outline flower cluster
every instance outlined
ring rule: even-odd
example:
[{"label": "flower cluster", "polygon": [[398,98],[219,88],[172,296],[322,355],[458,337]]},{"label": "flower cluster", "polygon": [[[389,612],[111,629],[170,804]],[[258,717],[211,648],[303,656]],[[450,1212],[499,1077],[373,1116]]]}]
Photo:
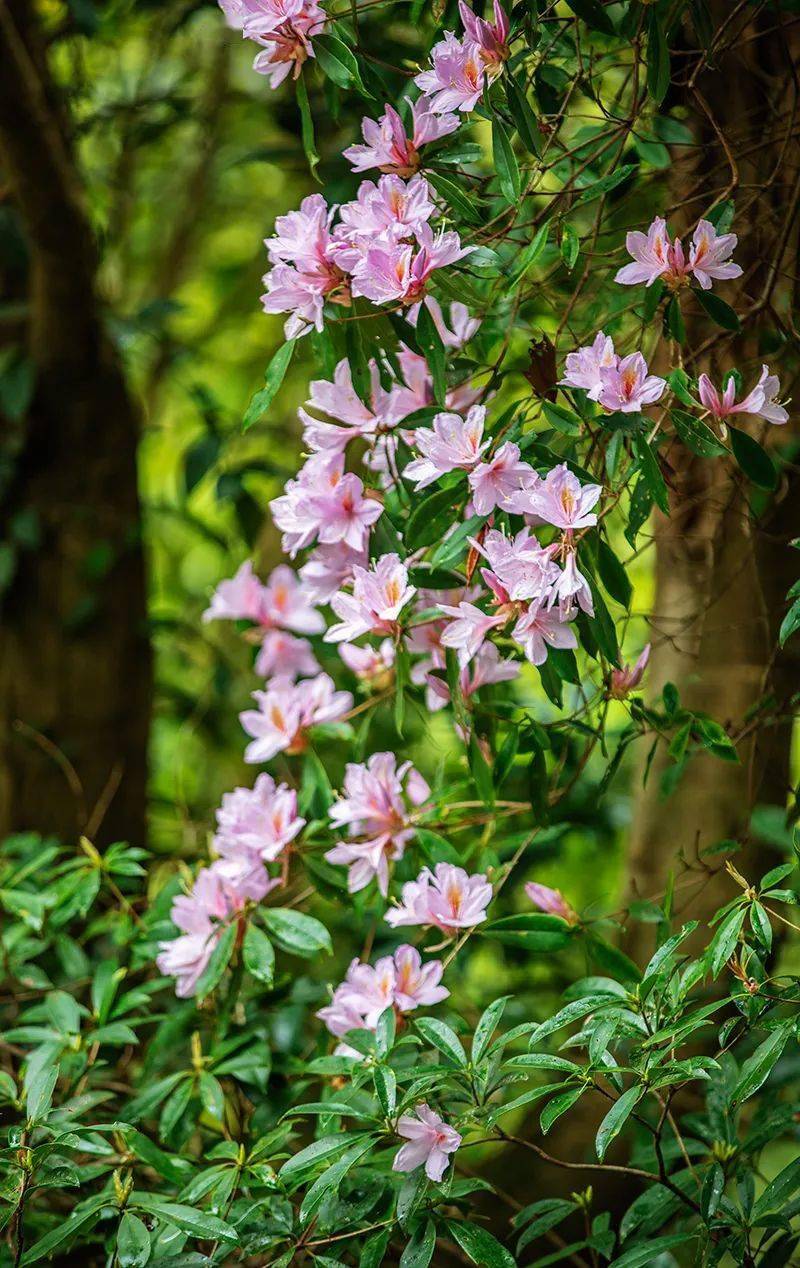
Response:
[{"label": "flower cluster", "polygon": [[[392,955],[383,957],[372,966],[353,959],[343,982],[335,989],[330,1003],[316,1013],[332,1035],[340,1039],[352,1030],[364,1029],[374,1031],[381,1014],[390,1006],[399,1017],[420,1007],[435,1005],[448,997],[450,992],[441,984],[443,969],[441,962],[433,960],[423,964],[418,950],[404,943]],[[358,1057],[358,1051],[343,1042],[337,1048],[337,1054]]]},{"label": "flower cluster", "polygon": [[312,38],[324,32],[328,16],[315,0],[218,0],[230,26],[241,30],[243,35],[261,47],[262,51],[256,55],[253,66],[256,71],[268,77],[271,87],[276,88],[291,74],[296,80],[306,59],[314,57]]},{"label": "flower cluster", "polygon": [[626,238],[626,247],[634,262],[618,270],[615,281],[625,285],[636,285],[644,282],[648,287],[660,277],[669,289],[674,290],[687,283],[692,275],[703,290],[710,289],[714,280],[732,279],[742,274],[741,267],[729,259],[738,242],[736,234],[718,234],[713,224],[701,219],[693,233],[688,258],[680,239],[671,240],[664,219],[656,217],[645,234],[640,231],[629,232]]}]

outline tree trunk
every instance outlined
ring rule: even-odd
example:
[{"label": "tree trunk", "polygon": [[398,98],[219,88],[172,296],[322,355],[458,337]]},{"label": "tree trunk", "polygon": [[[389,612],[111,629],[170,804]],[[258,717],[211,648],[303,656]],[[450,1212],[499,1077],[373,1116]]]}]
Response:
[{"label": "tree trunk", "polygon": [[[756,516],[749,507],[760,495],[740,474],[716,460],[702,460],[676,444],[666,456],[671,469],[672,515],[655,519],[656,595],[652,620],[653,651],[647,681],[649,695],[656,697],[667,681],[675,684],[685,707],[707,712],[740,739],[738,765],[707,756],[692,758],[677,788],[665,802],[660,779],[671,764],[662,745],[637,802],[629,852],[630,893],[644,897],[661,895],[679,853],[691,861],[700,850],[726,838],[745,843],[736,865],[750,878],[776,859],[747,841],[752,808],[761,801],[785,807],[790,784],[790,696],[798,681],[795,649],[775,650],[786,591],[800,573],[800,559],[787,543],[800,532],[796,474],[784,475],[772,505]],[[797,275],[797,223],[800,168],[792,102],[797,100],[797,30],[782,31],[771,6],[752,23],[735,17],[727,0],[714,0],[708,5],[716,36],[714,65],[695,73],[696,57],[687,57],[678,99],[691,110],[700,147],[693,159],[676,166],[673,187],[677,225],[690,228],[703,209],[722,196],[736,197],[737,260],[745,269],[730,295],[744,326],[738,337],[714,337],[707,319],[687,318],[693,375],[705,370],[718,383],[731,368],[740,368],[748,385],[756,378],[763,358],[779,368],[786,397],[797,369],[796,341],[762,356],[763,336],[784,331],[793,296],[785,280]],[[731,894],[731,880],[719,870],[715,876],[686,873],[680,878],[676,909],[682,916],[706,920]],[[785,441],[789,432],[739,415],[733,421],[768,443]],[[651,951],[652,929],[635,925],[628,933],[628,950],[635,958]],[[771,698],[760,726],[751,723],[752,711]],[[689,34],[686,47],[697,48],[697,39]]]},{"label": "tree trunk", "polygon": [[4,595],[0,639],[0,832],[29,829],[73,839],[79,830],[103,840],[145,837],[147,750],[151,692],[151,659],[146,624],[146,597],[136,465],[138,418],[115,350],[106,334],[95,286],[96,252],[64,120],[60,112],[31,7],[23,0],[0,0],[0,160],[26,235],[30,255],[26,349],[35,377],[34,397],[18,429],[4,421],[4,446],[12,455],[12,468],[0,511],[0,538],[13,541],[21,511],[29,528],[29,549],[19,551],[14,578]]}]

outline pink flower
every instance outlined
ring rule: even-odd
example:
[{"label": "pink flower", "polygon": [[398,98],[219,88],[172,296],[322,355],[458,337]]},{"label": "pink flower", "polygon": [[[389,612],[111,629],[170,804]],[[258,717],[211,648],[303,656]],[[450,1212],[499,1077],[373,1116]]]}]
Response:
[{"label": "pink flower", "polygon": [[646,235],[637,231],[627,234],[626,246],[635,263],[623,267],[617,274],[615,280],[621,284],[632,285],[644,282],[649,286],[659,277],[663,277],[668,287],[673,290],[684,284],[692,272],[702,289],[710,289],[713,279],[733,278],[741,275],[743,269],[728,259],[738,240],[735,234],[718,235],[713,225],[704,219],[699,222],[693,234],[688,262],[680,239],[670,240],[665,221],[658,216],[652,223]]},{"label": "pink flower", "polygon": [[226,619],[234,620],[243,619],[259,622],[261,614],[264,586],[255,574],[251,561],[245,561],[237,571],[234,577],[220,582],[212,596],[210,605],[203,614],[203,621]]},{"label": "pink flower", "polygon": [[441,230],[435,237],[427,222],[416,230],[416,244],[406,243],[379,243],[367,249],[353,269],[351,294],[364,296],[377,304],[400,302],[410,304],[417,302],[425,293],[427,282],[433,272],[457,261],[469,254],[475,248],[463,246],[457,232]]},{"label": "pink flower", "polygon": [[402,1115],[397,1122],[397,1134],[409,1142],[400,1148],[393,1161],[393,1170],[403,1172],[413,1171],[424,1164],[425,1172],[429,1179],[435,1182],[441,1181],[449,1162],[449,1156],[459,1148],[462,1139],[460,1134],[446,1124],[442,1118],[424,1102],[415,1107],[415,1116]]},{"label": "pink flower", "polygon": [[311,395],[306,405],[335,420],[335,423],[320,420],[308,414],[304,408],[300,409],[299,416],[304,425],[303,440],[311,450],[340,454],[351,440],[360,437],[370,439],[383,429],[393,425],[391,396],[381,388],[377,365],[374,361],[370,363],[372,382],[370,406],[365,405],[354,390],[349,362],[343,358],[336,367],[333,381],[315,380],[310,384]]},{"label": "pink flower", "polygon": [[197,984],[209,961],[221,933],[221,923],[232,913],[233,907],[218,872],[211,867],[201,870],[189,894],[179,896],[174,900],[170,918],[183,935],[171,941],[162,941],[156,962],[161,974],[176,977],[176,993],[180,999],[194,995]]},{"label": "pink flower", "polygon": [[737,245],[738,239],[736,234],[726,234],[718,235],[716,229],[709,221],[700,220],[693,234],[688,267],[703,289],[710,289],[713,279],[728,279],[741,276],[742,268],[728,259]]},{"label": "pink flower", "polygon": [[728,377],[724,390],[721,396],[706,374],[701,374],[698,381],[699,396],[702,404],[719,422],[732,414],[745,413],[762,417],[775,424],[784,424],[788,419],[789,415],[783,404],[776,400],[781,385],[777,376],[771,375],[767,366],[763,365],[760,377],[755,387],[737,404],[735,400],[736,392],[736,381],[732,375]]},{"label": "pink flower", "polygon": [[417,428],[414,433],[414,446],[423,456],[413,461],[405,468],[404,476],[416,482],[416,491],[426,487],[448,472],[459,468],[469,470],[475,466],[489,442],[482,440],[486,408],[475,404],[470,409],[465,419],[454,413],[440,413],[433,419],[433,429]]},{"label": "pink flower", "polygon": [[391,241],[401,241],[412,236],[428,222],[435,211],[428,182],[420,175],[415,175],[407,182],[393,174],[382,175],[377,183],[364,180],[358,190],[356,200],[340,207],[340,224],[334,232],[337,242],[336,258],[341,267],[350,272],[364,254],[364,248],[358,245],[360,238],[369,244],[371,240],[383,237]]},{"label": "pink flower", "polygon": [[[343,982],[334,991],[331,1003],[316,1013],[332,1034],[340,1038],[352,1029],[374,1030],[381,1013],[391,1005],[401,1014],[440,1002],[449,996],[449,991],[440,985],[443,969],[441,962],[433,960],[423,965],[417,950],[409,945],[400,945],[392,956],[381,957],[373,967],[353,959]],[[341,1044],[337,1051],[344,1055],[361,1056],[353,1049]]]},{"label": "pink flower", "polygon": [[604,386],[600,371],[605,368],[615,368],[619,361],[614,349],[613,340],[601,331],[596,336],[592,344],[567,355],[565,365],[565,375],[559,385],[586,390],[589,399],[597,401]]},{"label": "pink flower", "polygon": [[560,891],[535,882],[525,883],[525,892],[535,906],[543,912],[560,916],[570,924],[576,923],[577,916],[573,908],[566,901]]},{"label": "pink flower", "polygon": [[[480,327],[480,319],[472,317],[467,306],[457,301],[452,302],[450,306],[450,322],[452,329],[447,326],[439,301],[434,296],[425,296],[424,305],[430,312],[444,345],[455,349],[463,347],[474,335]],[[420,309],[419,304],[409,309],[407,316],[409,323],[416,327]]]},{"label": "pink flower", "polygon": [[299,677],[309,677],[319,672],[320,667],[308,640],[295,637],[281,630],[267,630],[261,645],[255,663],[255,672],[266,680],[278,676],[293,680]]},{"label": "pink flower", "polygon": [[641,681],[650,657],[651,645],[647,643],[633,667],[625,665],[620,669],[612,669],[610,678],[609,695],[615,699],[625,699],[630,692],[638,686]]},{"label": "pink flower", "polygon": [[583,485],[565,464],[559,464],[548,472],[546,477],[538,482],[530,494],[530,510],[543,521],[567,532],[571,532],[591,527],[597,523],[597,518],[592,509],[600,498],[603,489],[598,485]]},{"label": "pink flower", "polygon": [[430,97],[430,108],[434,113],[467,112],[472,111],[482,96],[485,84],[485,65],[480,46],[469,38],[459,41],[452,32],[446,32],[444,39],[435,45],[431,54],[431,68],[417,75],[414,81],[419,88]]},{"label": "pink flower", "polygon": [[346,305],[350,303],[349,282],[335,261],[335,242],[330,229],[333,214],[320,194],[313,194],[303,199],[300,209],[277,218],[275,236],[265,241],[273,268],[264,278],[267,290],[261,301],[267,313],[290,312],[285,328],[286,339],[304,335],[313,327],[319,330],[323,328],[322,309],[325,300]]},{"label": "pink flower", "polygon": [[283,495],[270,503],[274,521],[283,533],[283,548],[293,556],[317,538],[324,544],[344,543],[355,551],[362,551],[366,545],[369,529],[381,515],[383,507],[377,500],[365,497],[363,482],[354,473],[345,472],[342,456],[319,453],[310,457],[295,479],[288,481]]},{"label": "pink flower", "polygon": [[523,649],[528,660],[534,665],[541,665],[547,660],[548,646],[559,648],[577,648],[577,639],[573,629],[567,623],[558,610],[534,604],[519,618],[511,636]]},{"label": "pink flower", "polygon": [[615,276],[615,281],[624,285],[634,285],[644,282],[648,287],[659,277],[666,273],[670,267],[670,241],[664,218],[656,217],[645,234],[639,231],[629,232],[626,237],[626,247],[634,262],[621,268]]},{"label": "pink flower", "polygon": [[498,0],[494,0],[493,8],[494,22],[489,22],[476,16],[463,0],[459,0],[459,11],[467,38],[479,48],[480,55],[490,74],[498,74],[509,55],[508,41],[509,29],[509,21]]},{"label": "pink flower", "polygon": [[221,857],[229,858],[245,852],[252,852],[265,862],[273,862],[290,841],[296,837],[307,821],[297,814],[297,792],[283,783],[277,784],[269,774],[263,773],[258,776],[252,789],[239,787],[223,796],[221,806],[216,812],[217,830],[214,840],[214,848]]},{"label": "pink flower", "polygon": [[292,72],[295,79],[299,76],[303,62],[314,55],[310,39],[324,30],[327,18],[325,13],[314,0],[219,0],[230,26],[241,29],[244,36],[263,46],[265,51],[258,54],[254,62],[254,70],[269,76],[271,88],[275,88]]},{"label": "pink flower", "polygon": [[353,704],[353,696],[347,691],[335,691],[333,682],[327,674],[321,673],[312,679],[294,683],[276,677],[265,691],[254,691],[253,696],[258,709],[245,711],[239,715],[243,728],[253,739],[245,751],[245,761],[253,763],[267,762],[280,751],[299,752],[305,747],[307,730],[314,725],[336,721],[349,711]]},{"label": "pink flower", "polygon": [[365,633],[392,634],[399,628],[400,613],[416,592],[416,588],[408,584],[408,571],[397,555],[392,553],[379,557],[369,570],[356,565],[353,570],[354,579],[352,595],[340,590],[331,600],[331,606],[341,621],[330,627],[325,636],[326,642],[337,642],[356,638]]},{"label": "pink flower", "polygon": [[478,652],[487,636],[490,629],[507,624],[507,615],[502,613],[498,615],[487,614],[470,602],[461,601],[456,607],[442,604],[440,609],[454,619],[446,625],[441,637],[442,646],[457,649],[459,666],[463,669]]},{"label": "pink flower", "polygon": [[[462,696],[466,700],[482,687],[517,678],[521,669],[517,662],[502,659],[496,646],[491,643],[484,643],[470,662],[459,673],[459,683]],[[451,699],[449,684],[439,674],[427,673],[427,684],[429,691],[428,707],[432,712],[444,707]]]},{"label": "pink flower", "polygon": [[417,171],[420,163],[419,148],[456,130],[460,124],[459,116],[452,114],[435,114],[431,111],[429,98],[423,96],[411,105],[412,119],[412,130],[410,138],[397,111],[387,103],[384,114],[377,121],[364,117],[361,126],[365,144],[352,145],[343,151],[343,155],[357,172],[377,168],[385,172],[393,172],[402,177],[411,176]]},{"label": "pink flower", "polygon": [[[424,358],[406,348],[401,348],[397,356],[405,382],[391,388],[389,411],[393,419],[401,420],[417,410],[434,404],[433,380]],[[458,413],[467,411],[476,401],[481,392],[463,384],[447,391],[445,398],[447,409]],[[409,432],[406,438],[412,444],[414,438]],[[409,310],[409,318],[414,311],[418,312],[418,305],[415,310]]]},{"label": "pink flower", "polygon": [[506,442],[497,449],[491,460],[479,462],[468,477],[472,493],[472,504],[476,515],[487,515],[496,507],[507,510],[510,498],[522,489],[525,479],[530,476],[533,470],[528,463],[520,460],[520,449],[512,442]]},{"label": "pink flower", "polygon": [[395,754],[385,752],[372,754],[366,765],[347,763],[344,785],[344,795],[331,806],[329,814],[334,831],[347,825],[350,836],[361,839],[347,842],[341,841],[324,855],[328,861],[349,867],[348,890],[357,893],[376,877],[381,894],[388,893],[389,861],[401,858],[413,832],[407,802],[418,808],[430,795],[429,786],[409,762],[397,767]]},{"label": "pink flower", "polygon": [[647,363],[639,351],[619,360],[616,366],[603,367],[600,371],[602,388],[597,398],[600,404],[610,411],[631,412],[638,412],[645,406],[653,403],[661,397],[666,387],[665,380],[657,376],[649,375]]},{"label": "pink flower", "polygon": [[[543,599],[548,595],[559,576],[559,568],[554,562],[552,548],[542,546],[526,526],[511,540],[498,530],[489,530],[481,544],[474,543],[490,565],[490,570],[483,570],[482,575],[501,603]],[[532,494],[532,489],[525,496],[527,506],[531,506]],[[554,501],[558,501],[558,492],[550,486]],[[544,482],[537,481],[534,489]]]},{"label": "pink flower", "polygon": [[311,553],[299,572],[300,577],[310,596],[315,602],[326,603],[336,591],[352,580],[355,565],[365,566],[367,562],[366,548],[354,550],[345,543],[335,543],[330,545],[320,545]]},{"label": "pink flower", "polygon": [[389,681],[395,661],[395,649],[392,640],[388,638],[382,641],[377,649],[370,646],[362,647],[348,643],[340,643],[338,647],[339,655],[348,669],[363,682],[377,688]]},{"label": "pink flower", "polygon": [[291,568],[285,565],[279,565],[272,572],[262,590],[258,623],[267,629],[280,628],[304,634],[316,634],[324,629],[324,618],[316,611],[307,591]]},{"label": "pink flower", "polygon": [[563,560],[563,567],[555,581],[548,602],[549,607],[558,602],[561,620],[571,619],[575,603],[590,616],[594,615],[593,596],[588,581],[577,565],[577,555],[574,546],[567,541],[561,549]]},{"label": "pink flower", "polygon": [[385,918],[392,927],[410,925],[435,926],[450,936],[460,929],[473,927],[486,918],[486,909],[492,897],[492,889],[484,874],[470,875],[461,868],[447,863],[438,863],[432,872],[424,867],[416,881],[408,882],[402,887],[402,904],[389,909]]}]

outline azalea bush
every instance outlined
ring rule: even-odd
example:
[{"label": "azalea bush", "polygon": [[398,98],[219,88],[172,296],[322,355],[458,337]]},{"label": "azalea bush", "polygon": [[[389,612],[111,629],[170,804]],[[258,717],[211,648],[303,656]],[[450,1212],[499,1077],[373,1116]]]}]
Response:
[{"label": "azalea bush", "polygon": [[[518,1264],[789,1264],[799,1243],[800,1167],[796,1154],[798,978],[776,961],[776,943],[796,927],[795,858],[754,876],[738,871],[737,841],[707,842],[694,861],[678,860],[667,892],[591,905],[542,883],[537,866],[579,812],[598,822],[606,793],[630,757],[646,782],[656,751],[669,754],[665,791],[679,797],[681,775],[700,754],[735,764],[742,734],[683,703],[671,682],[645,692],[651,639],[634,605],[636,560],[652,515],[669,516],[671,472],[681,450],[730,469],[756,500],[780,479],[780,429],[790,419],[773,360],[737,364],[727,353],[738,329],[736,203],[715,185],[678,229],[655,207],[632,225],[629,217],[660,193],[673,148],[692,145],[692,131],[668,102],[672,44],[683,21],[703,50],[714,43],[698,5],[570,3],[485,7],[374,3],[322,7],[313,0],[221,0],[227,22],[255,46],[254,71],[295,96],[311,174],[326,116],[364,115],[343,156],[348,172],[280,217],[266,243],[265,312],[282,314],[286,334],[244,416],[248,429],[267,417],[296,349],[310,349],[316,368],[304,408],[298,469],[269,508],[288,560],[262,579],[249,560],[217,586],[205,615],[252,647],[252,706],[239,715],[252,782],[224,794],[203,861],[167,869],[136,843],[108,848],[16,835],[0,857],[4,1031],[0,1040],[3,1264],[247,1265]],[[727,899],[708,928],[675,915],[681,885],[725,876]],[[537,997],[526,980],[543,960],[561,965],[562,998]],[[467,966],[478,945],[497,989],[478,1001]],[[570,1120],[592,1125],[570,1156],[557,1151],[558,1132]],[[640,963],[625,952],[625,931],[645,924],[650,950]],[[533,1179],[521,1201],[499,1177],[501,1165]],[[703,370],[701,339],[717,348],[721,373]],[[787,641],[800,623],[795,593],[780,636]],[[570,1172],[569,1187],[550,1197],[547,1176]]]}]

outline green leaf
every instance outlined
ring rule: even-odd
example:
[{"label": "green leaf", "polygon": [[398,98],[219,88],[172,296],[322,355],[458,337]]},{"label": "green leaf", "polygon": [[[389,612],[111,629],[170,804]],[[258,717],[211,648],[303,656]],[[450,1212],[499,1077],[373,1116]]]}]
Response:
[{"label": "green leaf", "polygon": [[400,1258],[400,1268],[427,1268],[433,1257],[436,1241],[436,1229],[432,1220],[428,1219],[425,1224],[419,1226],[411,1239],[405,1247]]},{"label": "green leaf", "polygon": [[693,452],[703,457],[712,457],[725,454],[727,450],[720,440],[709,426],[703,421],[682,410],[674,409],[669,412],[676,432],[683,443]]},{"label": "green leaf", "polygon": [[111,1200],[106,1194],[92,1199],[79,1211],[72,1212],[67,1218],[60,1220],[56,1227],[37,1242],[22,1255],[21,1264],[25,1266],[37,1262],[46,1257],[51,1255],[53,1251],[73,1237],[80,1230],[96,1220],[103,1207],[112,1205]]},{"label": "green leaf", "polygon": [[575,201],[575,205],[584,204],[606,194],[621,184],[634,172],[638,170],[637,164],[623,164],[619,168],[584,188]]},{"label": "green leaf", "polygon": [[602,1121],[597,1132],[595,1144],[598,1158],[602,1161],[609,1145],[616,1137],[633,1111],[642,1094],[642,1088],[637,1085],[626,1090],[612,1106]]},{"label": "green leaf", "polygon": [[373,1136],[367,1136],[346,1150],[337,1162],[332,1163],[314,1182],[304,1197],[300,1209],[300,1221],[304,1224],[310,1220],[328,1195],[334,1193],[345,1176],[374,1145]]},{"label": "green leaf", "polygon": [[343,322],[345,350],[355,392],[367,408],[371,408],[372,396],[372,381],[369,360],[365,347],[361,320],[348,320]]},{"label": "green leaf", "polygon": [[781,1172],[771,1180],[755,1203],[751,1213],[751,1221],[754,1222],[767,1213],[774,1211],[779,1212],[784,1206],[788,1198],[800,1189],[800,1158],[796,1158],[785,1167]]},{"label": "green leaf", "polygon": [[480,1062],[487,1050],[510,996],[503,996],[488,1006],[481,1016],[474,1030],[471,1053],[473,1063]]},{"label": "green leaf", "polygon": [[271,988],[274,980],[275,953],[270,941],[260,928],[251,921],[248,925],[243,944],[243,959],[245,967],[249,973],[259,981]]},{"label": "green leaf", "polygon": [[649,94],[658,106],[663,101],[669,87],[671,75],[670,56],[665,34],[661,21],[654,9],[649,12],[647,51],[647,84]]},{"label": "green leaf", "polygon": [[695,1233],[677,1233],[649,1240],[625,1251],[621,1256],[613,1260],[608,1268],[645,1268],[645,1266],[658,1261],[658,1257],[677,1246],[688,1245],[695,1239]]},{"label": "green leaf", "polygon": [[192,1237],[217,1241],[222,1241],[231,1246],[237,1245],[240,1239],[235,1228],[216,1216],[187,1205],[165,1201],[154,1195],[137,1192],[131,1202],[137,1208],[159,1217]]},{"label": "green leaf", "polygon": [[570,222],[562,223],[560,252],[563,260],[568,270],[572,271],[577,261],[580,248],[580,239],[576,229]]},{"label": "green leaf", "polygon": [[541,1113],[540,1120],[541,1132],[546,1135],[557,1119],[570,1109],[581,1097],[586,1088],[582,1083],[580,1086],[570,1088],[556,1096],[545,1106]]},{"label": "green leaf", "polygon": [[782,647],[786,642],[800,627],[800,599],[797,599],[788,610],[781,624],[779,635],[780,643]]},{"label": "green leaf", "polygon": [[632,585],[624,568],[604,538],[599,538],[597,552],[597,562],[598,572],[605,588],[610,595],[625,608],[629,607],[632,595]]},{"label": "green leaf", "polygon": [[464,495],[460,488],[438,488],[417,501],[407,523],[405,536],[407,545],[410,550],[416,550],[431,543],[444,534],[448,522],[452,521],[452,510]]},{"label": "green leaf", "polygon": [[575,436],[579,435],[582,427],[581,419],[574,413],[564,407],[548,401],[542,401],[542,411],[546,419],[552,427],[566,435]]},{"label": "green leaf", "polygon": [[234,921],[223,929],[206,967],[197,984],[196,993],[197,999],[201,1000],[211,994],[220,982],[231,958],[233,951],[237,930],[237,926]]},{"label": "green leaf", "polygon": [[585,21],[591,27],[606,34],[615,35],[615,29],[600,0],[566,0],[568,6],[574,14]]},{"label": "green leaf", "polygon": [[536,157],[542,154],[543,141],[539,127],[524,87],[516,78],[511,69],[506,70],[506,89],[508,104],[512,113],[517,132],[525,148]]},{"label": "green leaf", "polygon": [[686,339],[686,330],[679,299],[677,294],[673,294],[666,306],[664,312],[664,327],[671,337],[679,343],[684,343]]},{"label": "green leaf", "polygon": [[343,41],[333,34],[322,34],[314,37],[314,52],[318,65],[325,75],[341,88],[346,89],[353,85],[364,97],[371,98],[372,94],[368,92],[363,83],[357,59],[351,50]]},{"label": "green leaf", "polygon": [[136,1216],[127,1210],[122,1217],[117,1234],[116,1253],[119,1268],[145,1268],[151,1253],[150,1235],[144,1223]]},{"label": "green leaf", "polygon": [[642,436],[636,436],[634,440],[636,450],[640,463],[642,476],[646,483],[649,492],[654,502],[665,514],[669,514],[669,499],[666,485],[653,449],[646,439]]},{"label": "green leaf", "polygon": [[753,1054],[742,1066],[739,1079],[731,1097],[732,1103],[737,1104],[753,1095],[765,1082],[782,1053],[790,1036],[794,1034],[796,1024],[793,1018],[780,1024],[756,1050]]},{"label": "green leaf", "polygon": [[494,805],[495,793],[491,768],[488,763],[477,735],[473,732],[470,737],[469,750],[469,762],[470,768],[477,792],[484,804],[490,807]]},{"label": "green leaf", "polygon": [[301,912],[286,908],[266,908],[264,912],[265,923],[280,946],[291,953],[306,958],[312,958],[322,952],[332,953],[330,934],[324,925],[318,920]]},{"label": "green leaf", "polygon": [[494,163],[501,189],[506,199],[510,204],[515,205],[519,200],[521,189],[520,174],[519,169],[507,131],[501,121],[495,117],[492,121],[492,138]]},{"label": "green leaf", "polygon": [[447,1220],[447,1227],[449,1234],[473,1263],[483,1268],[516,1268],[515,1261],[511,1254],[486,1230],[476,1224],[465,1221],[457,1221]]},{"label": "green leaf", "polygon": [[312,177],[321,184],[317,171],[320,160],[316,147],[313,119],[311,111],[305,77],[301,74],[295,82],[296,90],[296,95],[301,121],[301,136],[304,150]]},{"label": "green leaf", "polygon": [[575,933],[574,928],[560,916],[543,913],[521,913],[494,920],[480,927],[481,934],[507,945],[520,947],[530,952],[549,952],[563,949],[568,945]]},{"label": "green leaf", "polygon": [[199,1090],[201,1103],[205,1111],[218,1120],[222,1120],[225,1106],[225,1095],[219,1080],[207,1071],[202,1071],[199,1077]]},{"label": "green leaf", "polygon": [[383,1112],[388,1118],[394,1114],[396,1104],[397,1080],[394,1071],[387,1066],[379,1065],[373,1068],[373,1077],[376,1093]]},{"label": "green leaf", "polygon": [[425,1039],[452,1061],[460,1068],[466,1068],[467,1060],[464,1048],[453,1030],[446,1023],[434,1018],[425,1017],[419,1019],[416,1023],[416,1028]]},{"label": "green leaf", "polygon": [[428,307],[424,303],[420,306],[416,329],[418,343],[432,375],[434,396],[438,403],[444,407],[446,390],[445,365],[445,351],[441,337]]},{"label": "green leaf", "polygon": [[43,1066],[38,1064],[29,1066],[25,1079],[26,1105],[26,1119],[29,1126],[39,1122],[49,1110],[59,1072],[59,1063],[49,1063]]},{"label": "green leaf", "polygon": [[247,408],[243,421],[243,431],[248,430],[268,409],[280,388],[292,359],[297,339],[290,339],[281,345],[274,354],[270,361],[265,374],[265,386],[253,396]]},{"label": "green leaf", "polygon": [[693,288],[694,293],[698,301],[711,319],[722,328],[737,333],[741,328],[741,324],[737,315],[731,306],[710,291]]},{"label": "green leaf", "polygon": [[457,182],[438,173],[426,172],[426,179],[440,195],[452,210],[456,211],[467,223],[477,225],[482,223],[484,218],[479,199],[471,193],[468,196]]},{"label": "green leaf", "polygon": [[776,482],[776,472],[771,458],[760,444],[746,432],[729,425],[728,429],[735,458],[741,468],[752,482],[758,486],[770,490],[774,489]]},{"label": "green leaf", "polygon": [[717,928],[713,938],[706,951],[706,959],[713,977],[716,977],[733,953],[744,921],[745,911],[743,907],[737,907],[727,915]]},{"label": "green leaf", "polygon": [[363,1141],[365,1137],[364,1132],[340,1132],[316,1140],[288,1159],[281,1168],[279,1174],[285,1186],[294,1186],[304,1182],[319,1164],[338,1154],[355,1142]]}]

